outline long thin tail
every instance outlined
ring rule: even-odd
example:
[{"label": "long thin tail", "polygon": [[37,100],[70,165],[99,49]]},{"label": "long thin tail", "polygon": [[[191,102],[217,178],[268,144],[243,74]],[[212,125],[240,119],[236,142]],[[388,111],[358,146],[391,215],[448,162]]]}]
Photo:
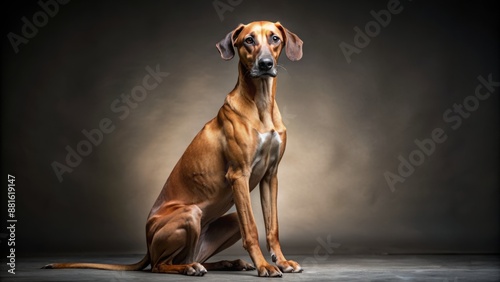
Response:
[{"label": "long thin tail", "polygon": [[41,269],[61,269],[65,268],[96,269],[106,270],[127,271],[136,271],[144,269],[148,265],[150,264],[149,253],[140,261],[134,264],[127,265],[117,264],[110,264],[88,263],[55,263],[46,265]]}]

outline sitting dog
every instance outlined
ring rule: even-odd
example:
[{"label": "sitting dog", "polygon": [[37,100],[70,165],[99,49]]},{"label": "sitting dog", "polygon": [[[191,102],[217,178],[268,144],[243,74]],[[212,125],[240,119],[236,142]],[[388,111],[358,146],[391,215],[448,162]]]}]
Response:
[{"label": "sitting dog", "polygon": [[[302,268],[298,263],[284,258],[279,241],[277,205],[278,186],[277,171],[286,146],[286,130],[275,100],[278,59],[283,49],[291,61],[301,60],[303,40],[277,22],[258,21],[239,26],[224,37],[216,46],[223,60],[231,60],[237,51],[239,56],[238,79],[235,87],[227,96],[216,117],[208,122],[196,136],[173,169],[151,210],[146,225],[147,254],[139,263],[128,265],[85,263],[57,263],[47,265],[43,268],[88,268],[112,270],[141,270],[150,264],[152,272],[173,273],[202,276],[209,270],[252,270],[256,268],[259,276],[281,277],[283,272],[301,272]],[[267,246],[275,265],[268,264],[259,246],[258,234],[251,204],[250,192],[259,184],[266,234]],[[237,242],[240,237],[255,266],[241,260],[206,263],[209,258]],[[225,214],[235,204],[237,212]]]}]

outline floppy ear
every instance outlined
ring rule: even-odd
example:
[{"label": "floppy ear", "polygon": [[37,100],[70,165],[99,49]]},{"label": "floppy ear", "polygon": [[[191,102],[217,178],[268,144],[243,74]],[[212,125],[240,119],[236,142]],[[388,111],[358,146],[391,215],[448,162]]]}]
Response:
[{"label": "floppy ear", "polygon": [[235,54],[234,49],[234,42],[237,37],[245,25],[241,24],[236,28],[236,29],[228,33],[225,37],[225,38],[216,44],[216,48],[217,48],[223,60],[229,60],[233,58]]},{"label": "floppy ear", "polygon": [[288,58],[292,61],[296,61],[301,59],[303,54],[302,52],[302,48],[303,42],[297,35],[291,32],[285,28],[278,22],[275,23],[275,24],[277,28],[281,31],[283,36],[285,39],[285,51]]}]

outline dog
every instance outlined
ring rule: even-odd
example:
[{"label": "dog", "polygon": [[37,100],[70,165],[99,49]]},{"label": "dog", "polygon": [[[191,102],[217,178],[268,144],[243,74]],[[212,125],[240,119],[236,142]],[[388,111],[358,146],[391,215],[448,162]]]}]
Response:
[{"label": "dog", "polygon": [[[223,38],[216,46],[223,60],[229,60],[239,53],[238,80],[235,87],[227,96],[216,117],[209,121],[195,137],[173,169],[150,212],[146,226],[147,254],[140,262],[129,265],[86,263],[56,263],[43,266],[50,269],[71,268],[87,268],[111,270],[141,270],[150,264],[152,272],[202,276],[210,270],[257,270],[259,276],[281,277],[282,273],[302,272],[301,266],[295,261],[286,259],[282,252],[279,240],[277,198],[278,192],[277,168],[285,151],[287,135],[275,98],[279,57],[283,49],[291,61],[301,60],[303,42],[297,35],[289,31],[278,22],[256,21],[245,25],[241,24]],[[251,205],[250,192],[259,184],[261,202],[264,218],[268,250],[275,265],[269,264],[264,257],[259,245],[257,229]],[[206,263],[209,258],[235,243],[241,239],[254,264],[241,260]],[[225,214],[235,204],[236,212]]]}]

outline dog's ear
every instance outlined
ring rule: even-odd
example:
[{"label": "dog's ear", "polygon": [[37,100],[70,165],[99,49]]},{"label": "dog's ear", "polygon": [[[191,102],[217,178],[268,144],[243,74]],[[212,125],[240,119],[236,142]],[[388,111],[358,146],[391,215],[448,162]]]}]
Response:
[{"label": "dog's ear", "polygon": [[234,43],[239,34],[245,25],[241,24],[240,24],[236,29],[228,33],[225,37],[225,38],[216,44],[216,48],[217,48],[223,60],[229,60],[233,58],[235,54],[234,47]]},{"label": "dog's ear", "polygon": [[281,31],[284,38],[285,38],[284,43],[285,41],[285,51],[288,58],[292,61],[296,61],[301,59],[303,54],[302,49],[303,41],[295,34],[291,32],[285,28],[278,22],[275,23],[275,24],[277,28]]}]

